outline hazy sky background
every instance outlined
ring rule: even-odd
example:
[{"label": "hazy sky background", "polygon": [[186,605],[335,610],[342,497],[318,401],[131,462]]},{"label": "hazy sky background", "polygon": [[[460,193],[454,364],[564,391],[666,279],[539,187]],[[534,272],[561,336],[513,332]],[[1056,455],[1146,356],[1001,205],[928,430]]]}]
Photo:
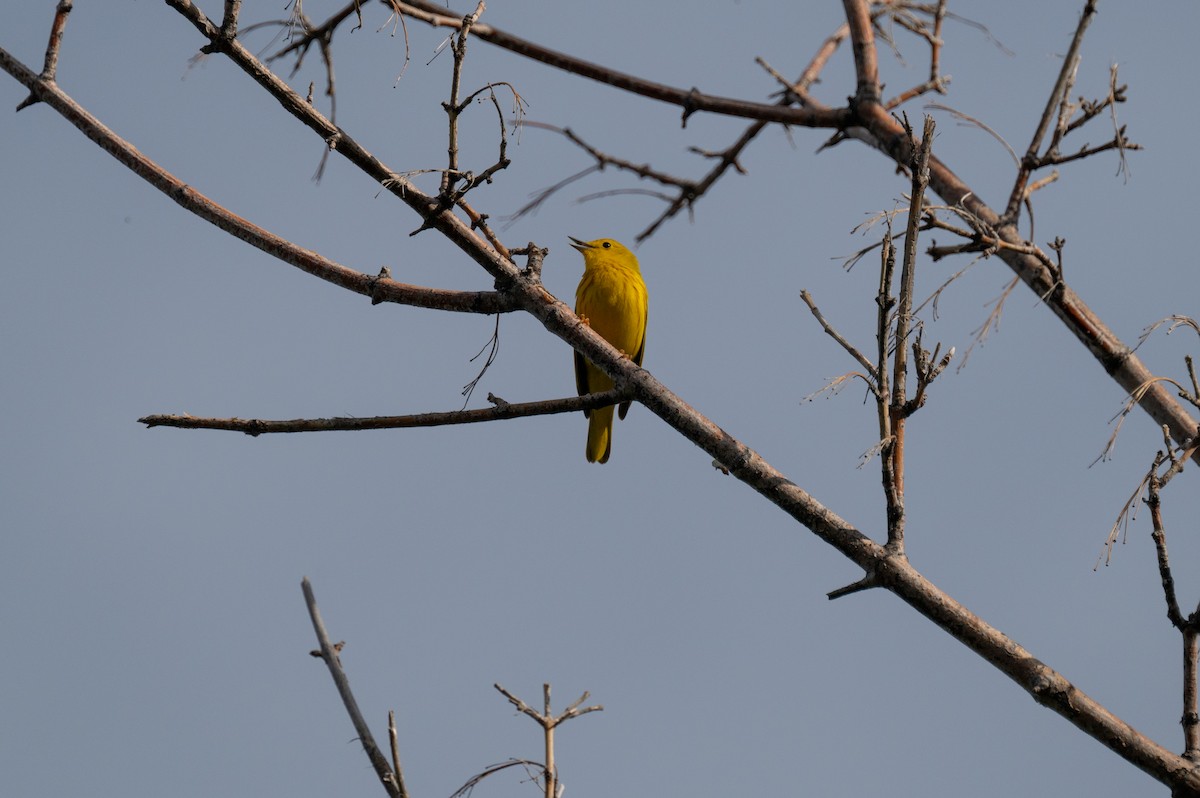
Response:
[{"label": "hazy sky background", "polygon": [[[298,582],[309,575],[364,712],[382,736],[388,708],[398,711],[405,770],[413,798],[446,797],[478,770],[512,756],[540,758],[540,732],[491,688],[498,681],[533,703],[549,680],[559,709],[588,689],[605,710],[561,727],[558,760],[568,796],[891,795],[1165,795],[1160,786],[1049,711],[888,593],[875,590],[828,603],[825,594],[862,574],[639,406],[617,425],[610,464],[588,465],[579,414],[437,429],[274,436],[142,428],[135,419],[156,411],[274,419],[457,410],[494,320],[369,302],[283,265],[191,216],[124,169],[44,105],[12,114],[25,89],[0,76],[0,401],[0,625],[8,648],[0,686],[0,777],[9,796],[308,796],[381,794],[314,645]],[[909,428],[908,547],[915,567],[1132,725],[1180,751],[1180,638],[1168,626],[1145,512],[1109,567],[1094,571],[1107,532],[1162,440],[1140,410],[1124,426],[1114,461],[1095,465],[1124,395],[1066,329],[1022,285],[1008,301],[999,332],[940,380]],[[881,155],[853,141],[816,155],[828,131],[770,129],[752,145],[735,174],[637,250],[652,297],[645,364],[664,383],[876,540],[885,528],[877,461],[856,467],[876,438],[874,411],[856,384],[831,399],[802,399],[856,365],[820,330],[798,297],[807,288],[846,337],[869,349],[878,269],[870,259],[846,273],[842,258],[879,237],[850,231],[898,201],[908,184]],[[63,89],[170,172],[259,225],[354,268],[428,286],[488,290],[491,279],[433,231],[410,237],[418,217],[336,156],[314,184],[323,144],[220,56],[191,63],[203,39],[162,2],[77,2],[57,73]],[[1132,153],[1127,181],[1112,153],[1061,168],[1061,180],[1036,195],[1036,241],[1064,237],[1066,279],[1127,343],[1169,313],[1197,315],[1195,83],[1182,55],[1193,50],[1199,7],[1103,2],[1085,43],[1076,94],[1102,96],[1114,61],[1130,94],[1118,117],[1145,152]],[[794,77],[842,18],[839,2],[490,2],[483,21],[552,47],[672,85],[762,101],[776,89],[754,56]],[[362,29],[335,36],[339,124],[396,171],[443,166],[449,52],[426,64],[446,32],[408,22],[412,60],[400,81],[405,42],[371,4]],[[943,68],[954,78],[946,104],[984,121],[1020,152],[1026,148],[1083,3],[971,1],[950,8],[988,29],[947,21]],[[708,169],[687,147],[726,148],[748,123],[698,114],[681,131],[678,110],[570,76],[472,40],[463,88],[509,80],[527,102],[528,119],[569,127],[602,150],[692,178]],[[658,200],[634,194],[576,203],[598,190],[654,187],[611,170],[570,187],[502,233],[508,245],[547,245],[546,287],[567,300],[583,268],[566,237],[633,239],[662,209]],[[536,400],[573,394],[570,349],[527,317],[503,317],[499,356],[472,399]],[[559,136],[530,127],[509,141],[513,165],[472,199],[497,220],[590,161]],[[995,208],[1008,196],[1014,163],[994,138],[939,111],[935,151]],[[978,263],[944,295],[925,337],[964,352],[1012,273],[994,258]],[[1165,495],[1169,546],[1185,613],[1198,597],[1195,475],[1190,468]],[[0,6],[0,45],[40,69],[54,1]],[[481,104],[464,116],[464,165],[477,170],[496,160],[496,113]],[[1182,356],[1200,349],[1189,332],[1154,336],[1140,350],[1154,372],[1186,380]],[[888,96],[926,79],[927,49],[899,33],[902,61],[883,59]],[[833,105],[854,91],[849,52],[840,50],[814,94]],[[533,796],[536,788],[513,771],[483,783],[475,796]],[[925,297],[968,260],[921,261],[918,293]],[[243,24],[287,16],[280,1],[244,3]],[[1107,116],[1068,140],[1068,150],[1112,135]],[[291,83],[304,88],[324,77],[314,53]],[[308,0],[304,11],[320,21],[343,3]],[[277,50],[265,28],[246,38],[252,49]]]}]

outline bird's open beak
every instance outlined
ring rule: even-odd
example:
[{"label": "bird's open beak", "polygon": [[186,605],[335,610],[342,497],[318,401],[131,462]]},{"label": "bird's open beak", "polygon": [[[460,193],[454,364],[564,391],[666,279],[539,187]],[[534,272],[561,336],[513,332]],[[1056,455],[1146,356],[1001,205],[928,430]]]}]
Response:
[{"label": "bird's open beak", "polygon": [[568,237],[572,242],[571,246],[581,252],[583,252],[594,247],[586,242],[568,235]]}]

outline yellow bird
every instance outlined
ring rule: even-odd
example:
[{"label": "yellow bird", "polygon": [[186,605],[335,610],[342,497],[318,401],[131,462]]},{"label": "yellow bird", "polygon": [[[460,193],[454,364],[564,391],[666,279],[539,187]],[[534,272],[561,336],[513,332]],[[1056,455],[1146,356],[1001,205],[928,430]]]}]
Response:
[{"label": "yellow bird", "polygon": [[[576,314],[614,347],[631,358],[640,366],[643,360],[648,308],[648,293],[635,255],[623,245],[611,239],[602,239],[586,242],[570,237],[574,248],[583,254],[585,270],[576,292]],[[613,419],[613,405],[584,413],[589,419],[586,455],[588,462],[606,463],[610,457]],[[577,352],[574,356],[576,382],[579,395],[610,390],[615,386],[610,378]],[[620,404],[619,417],[624,419],[631,403],[627,401]]]}]

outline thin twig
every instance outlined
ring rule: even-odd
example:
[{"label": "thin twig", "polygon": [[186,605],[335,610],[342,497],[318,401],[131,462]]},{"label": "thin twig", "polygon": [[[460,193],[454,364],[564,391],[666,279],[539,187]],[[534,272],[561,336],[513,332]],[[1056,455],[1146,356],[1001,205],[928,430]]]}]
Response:
[{"label": "thin twig", "polygon": [[500,333],[500,315],[497,314],[493,331],[488,341],[470,361],[474,362],[487,350],[487,355],[477,375],[463,387],[462,392],[464,403],[461,409],[465,410],[475,390],[488,370],[495,361],[499,351]]},{"label": "thin twig", "polygon": [[445,203],[451,195],[458,172],[458,119],[465,107],[465,103],[460,103],[459,96],[462,69],[465,59],[468,37],[471,28],[485,9],[484,0],[479,0],[474,12],[463,17],[459,24],[458,34],[452,45],[453,63],[451,82],[450,101],[442,104],[448,116],[448,168],[443,174],[442,183],[439,193]]},{"label": "thin twig", "polygon": [[[876,334],[877,360],[876,371],[879,382],[878,393],[875,400],[878,424],[881,479],[886,505],[887,549],[903,557],[903,509],[902,486],[898,484],[896,470],[897,461],[893,455],[897,446],[896,427],[899,419],[894,416],[893,388],[889,383],[892,371],[889,367],[889,356],[892,352],[892,321],[896,300],[892,292],[894,278],[896,254],[889,217],[881,251],[879,287],[876,296]],[[897,354],[902,358],[904,349],[901,345]]]},{"label": "thin twig", "polygon": [[1122,408],[1109,422],[1116,421],[1117,423],[1103,450],[1090,465],[1094,465],[1098,462],[1111,460],[1115,451],[1115,446],[1124,422],[1134,408],[1138,407],[1145,394],[1160,383],[1167,383],[1173,385],[1178,389],[1182,389],[1181,385],[1172,378],[1157,376],[1149,379],[1140,385],[1127,395]]},{"label": "thin twig", "polygon": [[1015,165],[1020,166],[1020,159],[1010,144],[994,129],[982,121],[974,117],[945,104],[932,102],[926,104],[924,108],[943,111],[949,113],[966,125],[973,126],[987,133],[1004,147],[1012,159]]},{"label": "thin twig", "polygon": [[870,378],[874,383],[878,382],[877,368],[864,354],[846,340],[824,317],[807,290],[802,290],[800,296],[824,330],[829,335],[866,369]]},{"label": "thin twig", "polygon": [[1175,584],[1170,567],[1165,538],[1165,531],[1161,511],[1160,482],[1157,471],[1164,460],[1163,452],[1159,452],[1148,474],[1148,494],[1145,501],[1150,511],[1153,530],[1152,537],[1156,548],[1158,565],[1164,597],[1167,605],[1167,617],[1178,630],[1183,630],[1185,622],[1176,597]]},{"label": "thin twig", "polygon": [[408,798],[408,792],[405,784],[399,755],[398,734],[395,719],[395,710],[389,710],[388,717],[388,729],[393,771],[397,785],[399,798]]},{"label": "thin twig", "polygon": [[1002,218],[1014,221],[1022,199],[1025,195],[1025,186],[1033,169],[1042,143],[1055,115],[1056,109],[1068,102],[1067,97],[1074,74],[1078,66],[1079,51],[1086,31],[1097,10],[1095,0],[1088,0],[1081,14],[1079,22],[1067,52],[1063,59],[1063,64],[1056,82],[1050,93],[1047,102],[1020,167]]},{"label": "thin twig", "polygon": [[1183,756],[1193,761],[1200,760],[1200,709],[1198,705],[1198,664],[1200,627],[1196,615],[1184,619],[1179,606],[1167,551],[1165,529],[1161,508],[1161,482],[1157,471],[1168,456],[1159,450],[1148,474],[1148,492],[1146,503],[1150,510],[1152,526],[1152,538],[1155,545],[1162,589],[1167,606],[1167,615],[1172,625],[1182,633],[1183,643],[1183,711],[1181,719],[1185,741],[1185,750]]},{"label": "thin twig", "polygon": [[901,271],[900,286],[895,313],[893,378],[890,398],[884,395],[879,398],[880,403],[889,403],[892,442],[883,454],[883,484],[887,507],[888,548],[898,552],[904,552],[905,509],[904,500],[906,418],[913,412],[907,401],[908,340],[913,319],[912,314],[919,227],[923,211],[922,205],[929,178],[928,166],[935,124],[932,117],[926,115],[921,141],[910,164],[911,182],[910,204]]},{"label": "thin twig", "polygon": [[976,346],[983,346],[992,331],[999,329],[1001,319],[1006,302],[1020,281],[1020,277],[1014,277],[1002,290],[998,296],[986,304],[991,306],[991,310],[983,323],[971,333],[975,336],[965,352],[956,370],[961,371],[966,365]]},{"label": "thin twig", "polygon": [[[698,187],[694,182],[654,169],[648,164],[638,164],[609,154],[588,143],[571,129],[535,121],[526,121],[522,124],[528,128],[545,130],[559,134],[592,157],[595,162],[592,166],[534,194],[532,200],[506,218],[506,227],[525,216],[538,210],[547,200],[561,189],[586,176],[611,166],[618,170],[630,172],[641,178],[652,180],[663,185],[677,188],[682,196],[695,196]],[[664,197],[670,203],[674,198]],[[592,199],[598,195],[589,195]]]},{"label": "thin twig", "polygon": [[543,763],[531,760],[514,758],[488,767],[483,771],[473,776],[449,797],[452,798],[465,798],[470,795],[474,788],[486,778],[514,766],[520,766],[528,769],[533,768],[539,771],[544,771]]}]

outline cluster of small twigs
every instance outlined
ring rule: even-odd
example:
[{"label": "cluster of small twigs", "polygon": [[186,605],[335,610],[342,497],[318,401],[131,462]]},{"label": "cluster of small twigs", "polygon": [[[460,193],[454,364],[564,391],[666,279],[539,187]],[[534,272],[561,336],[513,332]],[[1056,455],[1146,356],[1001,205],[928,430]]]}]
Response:
[{"label": "cluster of small twigs", "polygon": [[[1158,452],[1154,463],[1141,479],[1130,497],[1124,502],[1104,543],[1103,561],[1106,566],[1111,562],[1114,546],[1119,542],[1127,542],[1129,525],[1133,521],[1141,499],[1153,486],[1155,493],[1162,490],[1195,454],[1200,447],[1200,424],[1192,438],[1182,444],[1174,442],[1168,428],[1164,432],[1164,448]],[[1145,391],[1158,384],[1171,384],[1181,399],[1200,409],[1200,380],[1197,376],[1194,358],[1190,355],[1184,355],[1184,363],[1189,383],[1185,385],[1170,377],[1156,376],[1128,395],[1121,409],[1112,419],[1116,424],[1104,448],[1092,464],[1112,458],[1121,428]],[[1190,329],[1200,337],[1200,323],[1188,316],[1172,315],[1149,325],[1139,338],[1138,346],[1143,345],[1155,331],[1166,326],[1168,335],[1179,329]],[[1160,473],[1159,469],[1165,463],[1169,466]]]},{"label": "cluster of small twigs", "polygon": [[[507,155],[507,126],[495,90],[502,86],[512,93],[518,125],[523,115],[524,101],[512,85],[505,82],[489,83],[465,97],[461,96],[461,82],[469,34],[486,7],[483,0],[479,1],[474,11],[462,18],[458,31],[450,36],[453,61],[450,96],[442,105],[448,117],[448,165],[442,172],[442,179],[438,194],[440,211],[458,205],[468,214],[473,228],[481,230],[498,251],[507,252],[487,223],[487,217],[473,210],[464,200],[468,192],[480,185],[492,182],[493,175],[512,164]],[[477,173],[459,168],[459,122],[464,111],[485,92],[495,109],[499,122],[499,153],[495,162]],[[432,228],[432,224],[428,218],[413,234]]]},{"label": "cluster of small twigs", "polygon": [[[834,388],[852,376],[863,379],[876,403],[879,438],[870,453],[880,454],[882,485],[886,504],[887,548],[901,556],[904,552],[905,511],[904,506],[904,463],[906,422],[926,401],[928,387],[947,367],[954,354],[953,348],[940,357],[940,343],[931,352],[923,347],[921,328],[914,317],[913,298],[916,284],[917,250],[935,122],[926,116],[922,134],[909,166],[912,181],[898,291],[895,287],[896,252],[893,242],[890,217],[881,244],[881,262],[879,288],[876,298],[877,313],[875,360],[869,358],[828,322],[809,293],[802,290],[801,297],[824,330],[863,367],[864,371],[841,376],[825,388]],[[830,599],[878,586],[877,574],[869,571],[859,581],[829,593]],[[918,384],[910,397],[908,390],[908,378],[911,370]],[[905,127],[909,135],[914,135],[905,118]],[[912,364],[907,353],[911,345]]]},{"label": "cluster of small twigs", "polygon": [[[767,126],[767,121],[755,121],[727,146],[714,150],[692,146],[689,151],[715,163],[704,175],[696,179],[684,178],[607,153],[587,143],[571,129],[543,123],[526,122],[526,126],[557,133],[585,152],[594,161],[592,165],[538,192],[509,219],[515,221],[534,211],[562,189],[610,166],[658,184],[665,190],[619,189],[592,193],[579,198],[579,202],[606,197],[634,194],[651,196],[661,200],[668,206],[635,237],[640,244],[682,211],[687,210],[691,219],[696,204],[730,170],[744,175],[747,171],[740,161],[743,152]],[[947,0],[939,0],[934,4],[911,2],[907,0],[883,0],[874,4],[870,14],[872,24],[883,39],[894,45],[894,40],[886,30],[886,23],[890,22],[910,32],[929,45],[930,53],[930,77],[887,101],[885,106],[889,111],[915,98],[931,92],[945,93],[950,79],[940,73],[940,57]],[[806,68],[796,80],[790,81],[760,57],[755,60],[781,87],[776,93],[778,107],[819,105],[809,93],[829,60],[850,33],[849,24],[843,24],[825,40]],[[848,134],[840,128],[825,146],[831,146],[847,138]],[[682,121],[685,127],[689,113],[686,106]]]},{"label": "cluster of small twigs", "polygon": [[555,760],[555,729],[566,721],[592,712],[604,710],[602,705],[581,706],[591,695],[586,691],[574,702],[558,715],[553,714],[551,706],[551,685],[547,683],[543,685],[543,710],[539,712],[517,697],[498,683],[493,686],[521,713],[533,719],[543,729],[544,755],[541,776],[544,798],[558,798],[561,793],[561,785]]},{"label": "cluster of small twigs", "polygon": [[[1112,419],[1116,424],[1103,449],[1092,464],[1112,458],[1122,425],[1148,391],[1158,385],[1172,385],[1177,396],[1189,404],[1200,409],[1200,381],[1197,377],[1194,358],[1190,355],[1185,355],[1184,362],[1190,385],[1186,386],[1173,378],[1162,376],[1153,376],[1130,392],[1121,409]],[[1156,330],[1166,326],[1168,335],[1179,329],[1190,329],[1200,337],[1200,323],[1191,317],[1180,315],[1170,315],[1148,326],[1139,337],[1137,347],[1141,347]],[[1200,426],[1180,443],[1172,443],[1168,437],[1167,456],[1173,447],[1175,451],[1183,452],[1182,460],[1191,459],[1200,447]],[[1111,546],[1114,541],[1111,536],[1106,546]],[[1145,479],[1135,497],[1146,484]],[[1124,526],[1119,518],[1117,526]]]},{"label": "cluster of small twigs", "polygon": [[[1174,445],[1168,430],[1163,427],[1164,448],[1157,452],[1150,467],[1122,508],[1106,540],[1102,557],[1105,565],[1109,564],[1115,544],[1127,538],[1129,526],[1139,505],[1144,502],[1149,511],[1160,579],[1169,621],[1181,635],[1183,654],[1182,691],[1183,712],[1181,718],[1185,744],[1184,757],[1194,762],[1200,762],[1200,679],[1200,603],[1187,617],[1181,612],[1167,550],[1162,491],[1182,470],[1200,445],[1200,430],[1197,441],[1185,448]],[[1193,390],[1189,400],[1200,401],[1200,391]]]},{"label": "cluster of small twigs", "polygon": [[[383,787],[392,798],[408,798],[409,794],[406,787],[400,762],[398,735],[394,711],[388,712],[388,730],[391,759],[387,758],[377,743],[351,689],[340,656],[346,642],[333,643],[320,613],[310,581],[305,576],[301,585],[309,615],[320,648],[309,653],[325,662],[353,725],[357,736]],[[558,798],[561,793],[561,784],[555,762],[555,729],[565,721],[604,709],[601,705],[581,706],[590,696],[586,691],[564,711],[557,715],[551,712],[551,686],[548,682],[543,686],[544,712],[538,712],[497,683],[493,686],[520,711],[534,719],[543,730],[545,761],[541,763],[531,760],[514,758],[488,767],[473,776],[452,794],[451,798],[468,795],[474,787],[486,778],[514,766],[534,769],[534,778],[542,781],[545,798]]]},{"label": "cluster of small twigs", "polygon": [[[1187,617],[1181,612],[1167,549],[1163,504],[1163,491],[1200,449],[1200,424],[1190,441],[1180,444],[1173,441],[1170,429],[1162,425],[1163,448],[1157,451],[1150,466],[1121,508],[1106,538],[1095,568],[1111,563],[1116,544],[1127,542],[1129,529],[1140,506],[1144,504],[1149,510],[1160,578],[1169,621],[1181,636],[1183,652],[1182,694],[1183,712],[1181,717],[1185,746],[1183,756],[1192,762],[1200,762],[1200,627],[1200,604]],[[1194,360],[1190,354],[1184,356],[1189,386],[1168,377],[1156,377],[1130,394],[1120,412],[1114,418],[1117,423],[1104,449],[1093,463],[1111,458],[1121,426],[1137,403],[1141,394],[1155,384],[1164,383],[1174,386],[1179,398],[1200,409],[1200,381],[1197,377]],[[1149,325],[1139,338],[1138,347],[1144,344],[1157,329],[1167,326],[1167,335],[1179,329],[1190,329],[1200,336],[1200,324],[1190,316],[1173,315]]]}]

